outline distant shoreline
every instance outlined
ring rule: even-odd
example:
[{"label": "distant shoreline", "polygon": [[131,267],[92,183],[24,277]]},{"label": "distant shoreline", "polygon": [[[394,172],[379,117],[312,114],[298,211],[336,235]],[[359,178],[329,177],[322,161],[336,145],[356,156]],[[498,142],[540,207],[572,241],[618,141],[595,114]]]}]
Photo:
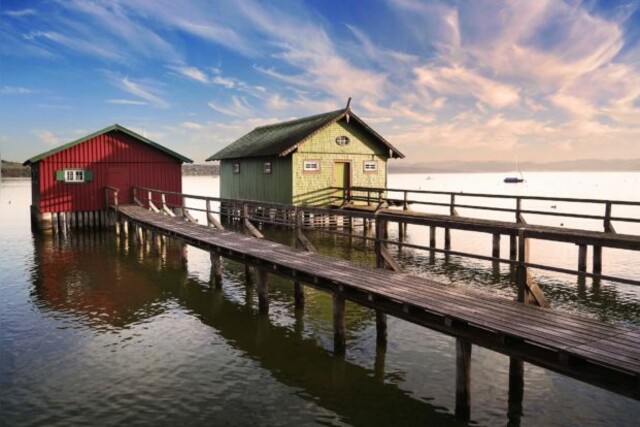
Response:
[{"label": "distant shoreline", "polygon": [[[427,174],[468,173],[499,173],[512,174],[516,172],[514,164],[507,162],[475,162],[447,161],[422,164],[404,164],[396,160],[389,162],[388,171],[393,174],[410,174],[414,173]],[[534,172],[640,172],[640,159],[632,159],[630,160],[582,160],[563,162],[542,163],[524,162],[520,164],[520,169],[524,174]],[[219,164],[183,164],[182,169],[182,176],[219,176]],[[1,178],[30,178],[30,168],[17,162],[11,162],[2,160]]]}]

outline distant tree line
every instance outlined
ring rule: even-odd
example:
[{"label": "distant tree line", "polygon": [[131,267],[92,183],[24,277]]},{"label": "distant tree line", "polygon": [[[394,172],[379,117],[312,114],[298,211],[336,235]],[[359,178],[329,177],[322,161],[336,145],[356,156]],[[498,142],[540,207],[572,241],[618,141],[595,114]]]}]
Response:
[{"label": "distant tree line", "polygon": [[0,169],[2,177],[31,177],[30,166],[23,166],[21,163],[2,160]]},{"label": "distant tree line", "polygon": [[219,164],[205,164],[207,165],[199,164],[182,164],[182,176],[208,176],[219,175]]}]

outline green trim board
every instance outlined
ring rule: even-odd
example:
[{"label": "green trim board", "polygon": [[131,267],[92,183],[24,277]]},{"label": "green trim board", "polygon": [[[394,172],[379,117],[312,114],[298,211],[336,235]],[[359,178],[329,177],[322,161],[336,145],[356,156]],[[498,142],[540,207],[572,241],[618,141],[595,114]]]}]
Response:
[{"label": "green trim board", "polygon": [[91,134],[35,156],[25,161],[22,165],[26,166],[38,162],[48,157],[57,153],[73,147],[100,135],[115,131],[120,131],[147,145],[181,161],[185,163],[193,163],[192,160],[177,153],[128,129],[118,124],[114,124]]},{"label": "green trim board", "polygon": [[208,158],[206,161],[238,159],[242,158],[274,156],[283,157],[288,155],[297,150],[299,146],[314,135],[332,124],[344,119],[348,122],[352,122],[362,128],[375,141],[389,151],[389,157],[398,158],[404,158],[403,154],[352,112],[349,108],[346,108],[325,113],[294,120],[256,128]]}]

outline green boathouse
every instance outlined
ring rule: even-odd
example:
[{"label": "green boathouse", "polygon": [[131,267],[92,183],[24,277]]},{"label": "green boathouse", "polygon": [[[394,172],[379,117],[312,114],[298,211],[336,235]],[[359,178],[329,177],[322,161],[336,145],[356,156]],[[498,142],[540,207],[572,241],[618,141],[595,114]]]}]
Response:
[{"label": "green boathouse", "polygon": [[373,187],[387,187],[387,162],[389,158],[401,158],[405,156],[351,111],[348,106],[343,109],[294,120],[256,128],[208,158],[207,161],[220,160],[220,196],[224,198],[241,199],[301,205],[326,205],[343,196],[343,191],[332,190],[332,187],[364,186]]}]

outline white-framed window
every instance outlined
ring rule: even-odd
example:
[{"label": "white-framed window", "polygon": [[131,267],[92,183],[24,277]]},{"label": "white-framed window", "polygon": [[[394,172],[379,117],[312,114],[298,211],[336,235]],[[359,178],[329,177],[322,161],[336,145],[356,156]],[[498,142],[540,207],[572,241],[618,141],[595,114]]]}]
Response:
[{"label": "white-framed window", "polygon": [[238,162],[234,162],[232,166],[233,172],[235,174],[239,174],[240,172],[240,163]]},{"label": "white-framed window", "polygon": [[304,160],[303,165],[303,171],[309,173],[320,172],[320,161],[318,160]]},{"label": "white-framed window", "polygon": [[266,174],[271,174],[272,172],[272,162],[264,162],[263,165],[263,173]]},{"label": "white-framed window", "polygon": [[335,143],[340,146],[345,146],[349,144],[350,142],[350,140],[348,136],[343,135],[336,137]]},{"label": "white-framed window", "polygon": [[365,173],[376,173],[378,169],[378,162],[376,161],[364,161],[363,165],[363,169]]},{"label": "white-framed window", "polygon": [[92,181],[92,173],[90,170],[80,169],[64,169],[56,171],[56,181],[68,183],[83,183]]}]

